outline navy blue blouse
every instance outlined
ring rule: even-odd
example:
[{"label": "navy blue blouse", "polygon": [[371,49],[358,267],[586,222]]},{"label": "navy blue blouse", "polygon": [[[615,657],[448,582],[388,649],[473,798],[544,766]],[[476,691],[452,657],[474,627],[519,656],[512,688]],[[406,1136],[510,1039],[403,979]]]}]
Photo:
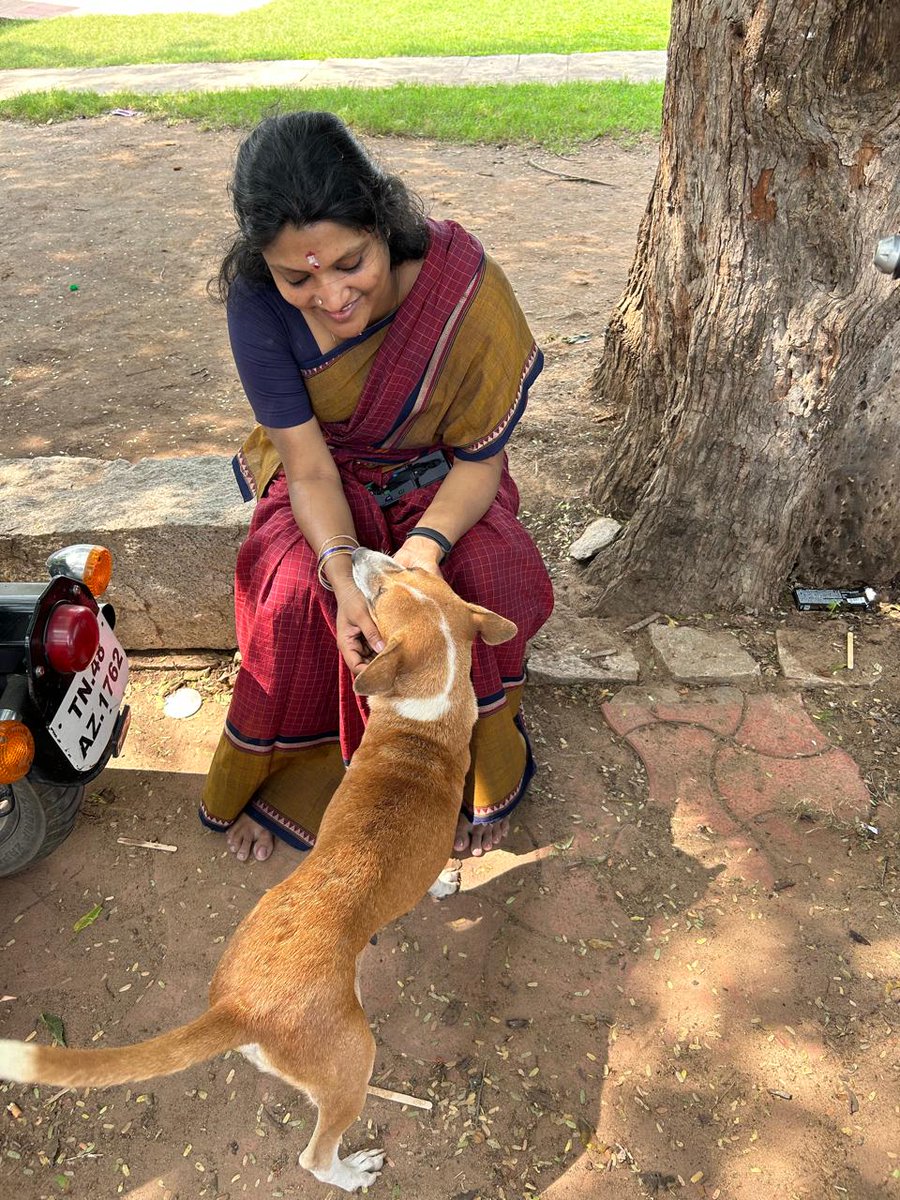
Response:
[{"label": "navy blue blouse", "polygon": [[259,424],[271,428],[284,428],[303,424],[314,416],[307,389],[300,373],[300,365],[324,357],[302,313],[283,298],[274,285],[255,285],[238,276],[230,288],[227,305],[227,323],[232,352],[241,382]]}]

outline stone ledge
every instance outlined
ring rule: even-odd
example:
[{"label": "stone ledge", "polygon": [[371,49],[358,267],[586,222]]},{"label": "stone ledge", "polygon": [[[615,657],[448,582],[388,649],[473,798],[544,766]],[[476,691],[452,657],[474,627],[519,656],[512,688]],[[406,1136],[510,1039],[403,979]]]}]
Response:
[{"label": "stone ledge", "polygon": [[45,558],[56,548],[75,542],[99,542],[113,553],[113,579],[107,596],[117,609],[117,634],[127,650],[233,649],[236,644],[233,609],[233,579],[237,550],[247,531],[253,508],[241,501],[228,457],[200,456],[188,458],[145,459],[136,463],[63,457],[0,460],[0,580],[43,579]]}]

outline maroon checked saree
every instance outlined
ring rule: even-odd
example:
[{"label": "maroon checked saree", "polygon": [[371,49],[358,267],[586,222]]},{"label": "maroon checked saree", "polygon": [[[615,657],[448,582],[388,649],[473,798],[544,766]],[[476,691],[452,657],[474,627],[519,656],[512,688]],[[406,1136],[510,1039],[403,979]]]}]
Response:
[{"label": "maroon checked saree", "polygon": [[[543,362],[505,277],[473,238],[454,223],[430,223],[431,245],[412,290],[397,312],[332,352],[300,363],[300,374],[340,471],[360,544],[389,553],[397,549],[429,504],[440,483],[410,491],[389,507],[380,508],[365,484],[380,484],[395,470],[432,449],[475,460],[502,452]],[[319,821],[363,733],[366,703],[352,692],[352,678],[335,646],[335,598],[317,582],[315,554],[294,522],[285,479],[273,447],[259,427],[243,446],[236,468],[243,491],[258,498],[249,534],[239,553],[236,575],[236,619],[242,660],[224,730],[207,778],[200,815],[208,826],[223,831],[244,811],[293,846],[306,849],[314,843]],[[534,769],[520,713],[525,645],[551,613],[552,593],[548,574],[529,535],[517,520],[518,492],[505,467],[498,494],[485,516],[459,540],[441,570],[458,594],[514,620],[520,632],[511,642],[491,648],[479,642],[473,647],[473,679],[479,707],[463,809],[478,824],[507,815],[523,796]]]}]

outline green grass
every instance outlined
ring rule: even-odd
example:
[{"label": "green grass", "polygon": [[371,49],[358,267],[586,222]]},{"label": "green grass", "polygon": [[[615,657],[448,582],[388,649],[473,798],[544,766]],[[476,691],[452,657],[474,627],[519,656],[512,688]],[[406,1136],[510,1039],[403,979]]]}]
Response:
[{"label": "green grass", "polygon": [[137,109],[155,120],[193,120],[209,128],[248,128],[271,112],[324,108],[334,112],[362,134],[419,136],[462,143],[527,143],[558,150],[605,135],[633,138],[642,134],[659,135],[663,84],[600,83],[534,84],[452,87],[399,85],[384,89],[247,89],[219,92],[188,92],[150,95],[124,92],[108,95],[58,90],[26,94],[0,102],[0,118],[43,123],[102,115],[117,107]]},{"label": "green grass", "polygon": [[264,7],[231,17],[211,17],[197,14],[59,18],[34,21],[0,21],[0,68],[107,65],[137,63],[443,55],[664,49],[668,40],[670,0],[483,0],[474,8],[471,0],[367,0],[340,0],[318,5],[292,0],[275,0]]}]

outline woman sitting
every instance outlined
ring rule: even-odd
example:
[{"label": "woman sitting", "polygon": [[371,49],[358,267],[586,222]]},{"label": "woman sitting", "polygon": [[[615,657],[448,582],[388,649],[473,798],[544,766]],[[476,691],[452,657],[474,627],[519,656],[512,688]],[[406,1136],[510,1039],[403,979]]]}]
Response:
[{"label": "woman sitting", "polygon": [[206,783],[200,819],[226,836],[238,859],[269,857],[275,835],[299,849],[313,845],[319,821],[362,735],[367,712],[351,681],[382,643],[351,575],[350,553],[358,543],[393,555],[400,564],[442,574],[459,594],[516,622],[518,637],[501,646],[474,645],[473,680],[480,709],[454,851],[481,854],[501,841],[534,770],[520,711],[525,646],[552,611],[552,589],[540,555],[516,516],[519,498],[503,452],[543,362],[507,280],[476,239],[455,223],[430,221],[400,179],[380,169],[332,113],[287,114],[263,121],[240,146],[231,190],[239,231],[218,276],[236,366],[258,424],[235,461],[242,492],[258,502],[236,569],[236,619],[241,662],[227,719]]}]

